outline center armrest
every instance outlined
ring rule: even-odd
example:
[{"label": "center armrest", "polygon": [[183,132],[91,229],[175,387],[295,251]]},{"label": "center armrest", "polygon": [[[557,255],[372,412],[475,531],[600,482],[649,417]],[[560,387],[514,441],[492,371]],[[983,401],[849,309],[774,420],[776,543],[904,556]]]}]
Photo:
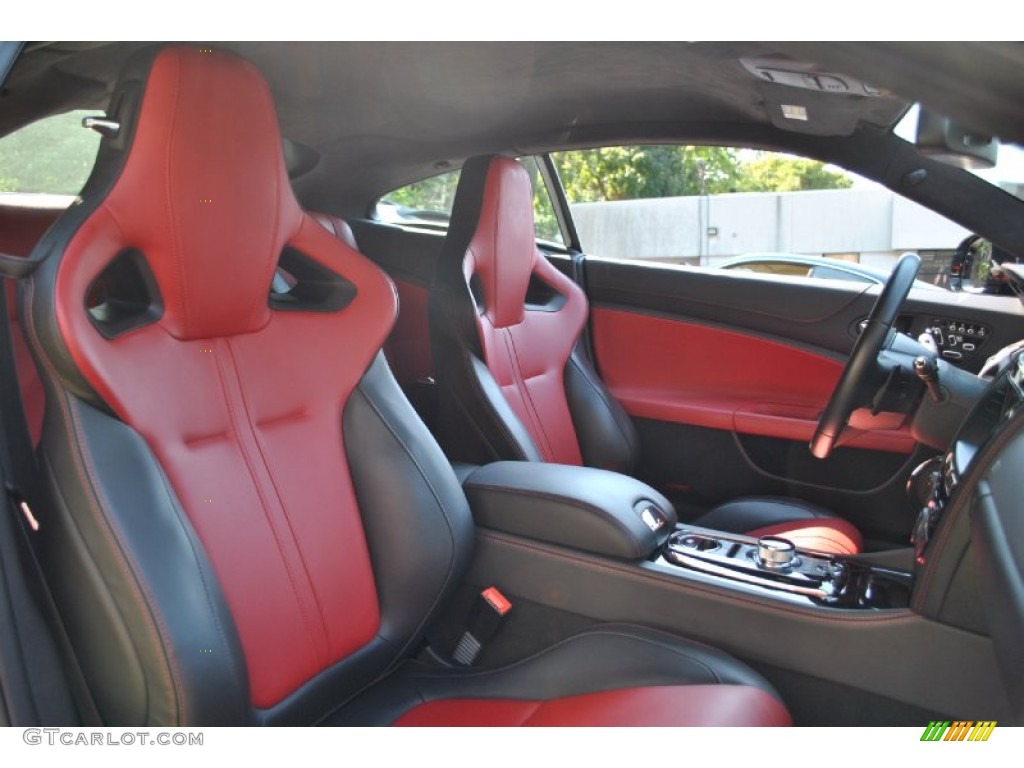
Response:
[{"label": "center armrest", "polygon": [[676,514],[670,502],[650,486],[625,475],[593,468],[531,462],[497,462],[475,469],[462,483],[478,525],[522,536],[598,554],[630,560],[644,559],[652,555],[665,541],[677,522]]}]

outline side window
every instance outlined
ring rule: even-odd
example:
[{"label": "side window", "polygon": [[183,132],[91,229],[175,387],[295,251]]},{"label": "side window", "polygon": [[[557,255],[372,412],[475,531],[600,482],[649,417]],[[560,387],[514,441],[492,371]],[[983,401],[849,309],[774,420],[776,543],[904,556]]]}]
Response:
[{"label": "side window", "polygon": [[82,117],[96,113],[92,111],[73,111],[41,120],[0,139],[0,193],[78,195],[91,172],[99,147],[100,135],[81,126]]},{"label": "side window", "polygon": [[[414,227],[446,231],[450,219],[460,172],[456,170],[416,182],[388,193],[376,204],[376,217],[384,222]],[[525,157],[518,159],[529,173],[534,190],[533,199],[536,237],[540,242],[561,247],[564,243],[549,194],[535,157]]]},{"label": "side window", "polygon": [[548,189],[536,158],[531,156],[519,159],[522,165],[526,168],[531,178],[533,189],[533,202],[536,238],[540,241],[559,246],[564,246],[564,240],[562,236]]},{"label": "side window", "polygon": [[805,158],[739,147],[676,146],[611,147],[553,153],[583,250],[590,256],[729,269],[813,278],[883,281],[903,251],[916,251],[923,259],[920,281],[941,284],[948,279],[943,266],[967,233],[963,228],[875,183],[837,167]]},{"label": "side window", "polygon": [[460,172],[456,170],[425,179],[395,190],[384,196],[376,205],[376,215],[381,221],[392,223],[443,229],[447,229],[453,205]]}]

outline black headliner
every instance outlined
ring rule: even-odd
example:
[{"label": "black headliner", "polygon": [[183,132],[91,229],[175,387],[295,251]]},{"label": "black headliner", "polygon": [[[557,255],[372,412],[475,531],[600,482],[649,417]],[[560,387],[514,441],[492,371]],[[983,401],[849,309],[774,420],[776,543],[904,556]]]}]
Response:
[{"label": "black headliner", "polygon": [[[739,58],[785,55],[895,90],[908,100],[921,100],[976,127],[1015,140],[1024,139],[1024,46],[1013,43],[571,43],[213,43],[246,56],[265,72],[277,101],[284,135],[319,152],[320,162],[295,183],[304,204],[360,216],[381,193],[460,163],[469,156],[487,152],[524,152],[621,140],[720,140],[783,148],[819,156],[831,154],[818,137],[879,134],[901,117],[909,102],[901,98],[822,94],[763,83],[744,70]],[[78,107],[104,108],[123,60],[143,43],[30,43],[16,63],[0,101],[0,135],[43,115]],[[780,129],[771,123],[780,103],[794,100],[807,107],[813,119]]]}]

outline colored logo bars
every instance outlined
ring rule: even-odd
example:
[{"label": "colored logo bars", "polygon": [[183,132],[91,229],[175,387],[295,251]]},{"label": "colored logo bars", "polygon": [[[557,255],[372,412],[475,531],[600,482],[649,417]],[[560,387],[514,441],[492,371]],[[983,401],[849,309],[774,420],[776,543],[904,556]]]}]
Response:
[{"label": "colored logo bars", "polygon": [[953,721],[930,721],[921,737],[920,741],[987,741],[997,724],[997,721]]}]

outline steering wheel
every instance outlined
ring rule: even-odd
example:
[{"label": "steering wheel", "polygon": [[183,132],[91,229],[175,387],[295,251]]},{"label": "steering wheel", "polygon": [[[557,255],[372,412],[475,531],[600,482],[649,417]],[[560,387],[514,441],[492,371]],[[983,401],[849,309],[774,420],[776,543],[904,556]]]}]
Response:
[{"label": "steering wheel", "polygon": [[863,403],[865,391],[876,369],[876,361],[888,338],[900,308],[904,302],[917,276],[921,259],[915,254],[906,252],[900,258],[873,307],[857,340],[842,374],[818,423],[810,443],[810,451],[815,457],[823,459],[829,456],[855,408]]}]

